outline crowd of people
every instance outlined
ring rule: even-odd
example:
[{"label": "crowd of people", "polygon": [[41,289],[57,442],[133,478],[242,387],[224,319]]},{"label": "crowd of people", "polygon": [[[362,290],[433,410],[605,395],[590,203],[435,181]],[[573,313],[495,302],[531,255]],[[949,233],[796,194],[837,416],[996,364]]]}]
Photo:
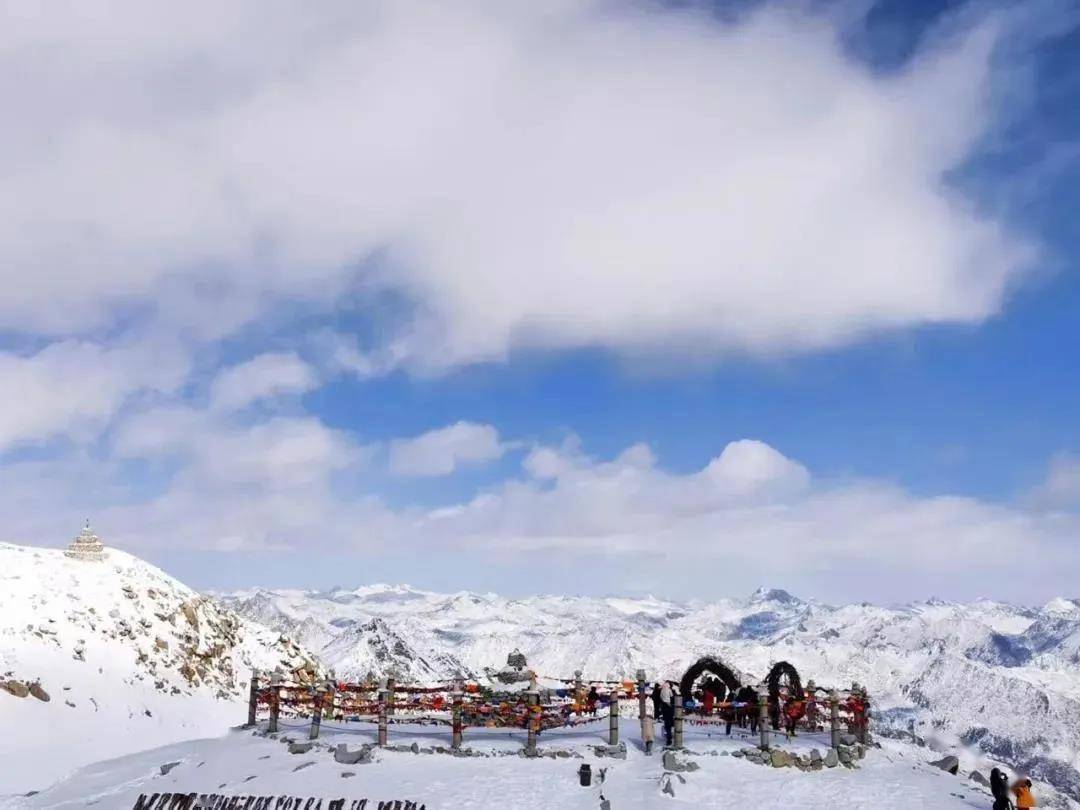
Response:
[{"label": "crowd of people", "polygon": [[[642,739],[646,754],[651,756],[655,738],[655,722],[662,722],[665,746],[672,746],[676,700],[682,699],[684,710],[699,713],[706,717],[719,715],[725,722],[727,736],[731,734],[732,727],[749,728],[751,733],[757,733],[759,718],[758,693],[751,687],[743,687],[738,690],[726,690],[722,685],[706,683],[702,689],[685,698],[680,698],[678,691],[668,682],[654,684],[642,722]],[[1010,784],[1007,775],[998,768],[993,768],[990,779],[991,791],[994,799],[993,810],[1022,810],[1038,806],[1032,791],[1032,781],[1027,778],[1018,778]],[[779,727],[781,718],[788,736],[794,735],[797,724],[805,717],[811,728],[816,727],[818,708],[814,695],[810,693],[804,696],[787,696],[769,707],[774,727]],[[856,717],[860,716],[860,706],[847,706]]]}]

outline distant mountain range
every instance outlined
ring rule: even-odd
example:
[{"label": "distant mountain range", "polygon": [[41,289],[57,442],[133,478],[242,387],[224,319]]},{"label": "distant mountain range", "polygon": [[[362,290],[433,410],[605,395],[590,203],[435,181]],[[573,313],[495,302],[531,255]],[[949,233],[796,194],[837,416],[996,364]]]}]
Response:
[{"label": "distant mountain range", "polygon": [[871,692],[878,734],[911,737],[939,751],[965,745],[1080,800],[1080,600],[1059,598],[1036,610],[984,600],[965,604],[935,601],[888,608],[866,604],[835,606],[800,599],[784,591],[761,589],[746,598],[684,603],[652,599],[547,596],[515,600],[491,594],[437,594],[402,586],[377,585],[323,592],[254,590],[210,596],[199,594],[149,564],[113,549],[105,562],[69,560],[56,550],[0,544],[0,683],[40,684],[50,701],[0,691],[0,715],[21,732],[0,745],[0,792],[38,788],[75,766],[185,738],[217,734],[245,718],[245,692],[251,668],[287,670],[303,680],[327,667],[341,679],[393,673],[402,680],[434,681],[460,674],[479,677],[504,666],[509,653],[518,648],[541,676],[570,677],[580,668],[588,678],[624,677],[643,667],[650,678],[677,677],[701,655],[718,655],[752,683],[762,678],[774,662],[785,659],[822,686],[865,684]]},{"label": "distant mountain range", "polygon": [[641,666],[653,677],[677,677],[701,655],[717,655],[755,682],[778,660],[787,660],[820,685],[849,686],[854,680],[869,687],[880,733],[910,736],[941,750],[965,744],[1080,799],[1080,600],[1057,598],[1039,610],[985,600],[962,604],[936,600],[889,608],[866,604],[835,606],[800,599],[780,589],[760,589],[744,599],[681,603],[652,599],[547,596],[518,599],[475,593],[437,594],[402,586],[379,585],[323,592],[251,590],[218,597],[239,614],[287,634],[315,652],[341,678],[395,672],[399,678],[427,681],[503,667],[508,652],[520,648],[538,674],[569,677],[579,668],[590,678],[629,677]]}]

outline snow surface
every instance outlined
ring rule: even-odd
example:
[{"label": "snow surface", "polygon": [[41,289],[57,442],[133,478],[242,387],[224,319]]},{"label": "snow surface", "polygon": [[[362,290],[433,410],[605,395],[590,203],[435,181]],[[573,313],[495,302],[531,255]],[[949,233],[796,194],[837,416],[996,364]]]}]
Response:
[{"label": "snow surface", "polygon": [[[814,772],[759,766],[718,752],[735,750],[736,743],[688,735],[687,744],[694,754],[679,755],[681,760],[698,762],[701,769],[666,778],[660,753],[647,758],[637,745],[637,722],[624,718],[621,733],[629,740],[627,760],[597,757],[592,747],[603,741],[599,733],[585,730],[542,735],[540,751],[559,749],[581,757],[525,759],[519,755],[467,757],[375,749],[371,764],[342,765],[335,762],[331,748],[343,740],[352,747],[371,739],[367,734],[324,733],[320,746],[305,754],[290,754],[283,742],[240,730],[219,738],[186,742],[90,766],[35,796],[9,800],[8,808],[132,807],[139,793],[222,793],[232,795],[286,795],[306,797],[368,799],[370,809],[389,799],[413,800],[429,808],[597,809],[601,790],[614,810],[646,810],[677,807],[842,807],[880,810],[930,808],[945,810],[988,807],[991,799],[985,789],[963,776],[952,776],[928,765],[915,748],[886,741],[882,749],[872,749],[854,770],[841,767]],[[477,751],[520,750],[522,737],[499,733],[496,741],[468,731],[465,740]],[[393,727],[391,742],[416,743],[421,747],[447,744],[446,737],[420,728]],[[576,772],[582,763],[589,763],[595,775],[607,768],[603,785],[581,788]],[[674,797],[661,792],[666,779],[670,779]],[[280,735],[304,739],[303,728]],[[160,765],[173,762],[180,763],[163,776]]]},{"label": "snow surface", "polygon": [[12,679],[27,684],[38,680],[51,699],[45,703],[33,697],[18,698],[0,689],[0,714],[5,732],[0,741],[0,794],[41,788],[80,765],[169,742],[220,733],[244,720],[251,667],[297,669],[313,657],[277,633],[234,615],[150,565],[120,551],[110,550],[105,562],[71,560],[58,551],[0,544],[0,682]]}]

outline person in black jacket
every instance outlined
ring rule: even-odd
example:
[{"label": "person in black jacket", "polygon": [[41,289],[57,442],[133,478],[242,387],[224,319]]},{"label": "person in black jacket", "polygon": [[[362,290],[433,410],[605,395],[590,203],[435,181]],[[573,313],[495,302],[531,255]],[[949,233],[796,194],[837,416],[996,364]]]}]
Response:
[{"label": "person in black jacket", "polygon": [[651,696],[654,712],[654,718],[662,718],[663,714],[663,706],[660,693],[661,693],[661,686],[659,682],[654,684],[651,692]]},{"label": "person in black jacket", "polygon": [[990,777],[990,786],[994,801],[992,806],[993,810],[1009,810],[1010,806],[1010,801],[1008,795],[1008,778],[1006,774],[996,767],[992,769]]}]

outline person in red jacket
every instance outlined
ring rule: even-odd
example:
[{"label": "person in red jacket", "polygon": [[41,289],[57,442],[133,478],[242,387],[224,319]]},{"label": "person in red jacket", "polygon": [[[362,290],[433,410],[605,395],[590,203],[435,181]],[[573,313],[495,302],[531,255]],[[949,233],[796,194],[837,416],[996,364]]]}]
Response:
[{"label": "person in red jacket", "polygon": [[703,715],[711,715],[714,707],[715,700],[715,696],[710,689],[706,688],[703,695]]},{"label": "person in red jacket", "polygon": [[796,726],[799,720],[804,716],[806,709],[806,700],[794,697],[785,704],[784,711],[785,727],[789,736],[794,735]]}]

